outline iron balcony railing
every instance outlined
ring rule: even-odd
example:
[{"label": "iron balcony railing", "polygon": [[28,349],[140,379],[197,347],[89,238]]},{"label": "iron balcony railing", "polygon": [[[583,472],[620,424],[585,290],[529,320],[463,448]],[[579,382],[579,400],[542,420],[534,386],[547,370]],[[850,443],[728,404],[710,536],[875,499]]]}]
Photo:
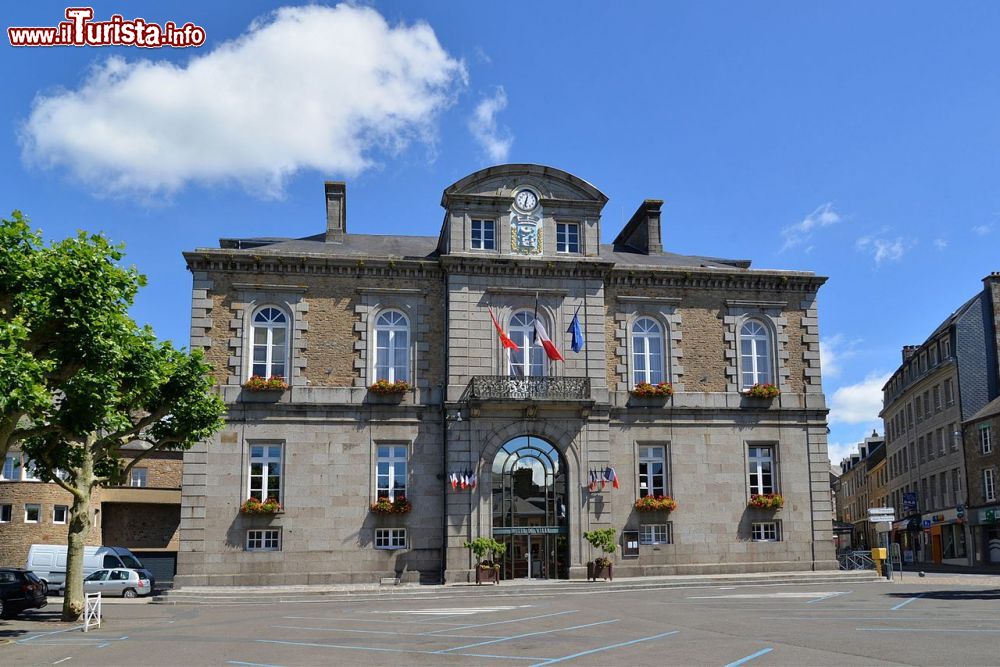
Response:
[{"label": "iron balcony railing", "polygon": [[498,376],[473,376],[471,384],[470,398],[480,400],[552,400],[575,401],[590,399],[590,379],[581,377],[544,377],[540,376],[520,377]]}]

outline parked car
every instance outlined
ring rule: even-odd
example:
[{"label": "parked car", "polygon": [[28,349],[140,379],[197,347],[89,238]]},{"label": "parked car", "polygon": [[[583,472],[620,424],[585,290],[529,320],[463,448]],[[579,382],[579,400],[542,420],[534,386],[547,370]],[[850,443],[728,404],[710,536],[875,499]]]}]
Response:
[{"label": "parked car", "polygon": [[0,568],[0,618],[6,618],[14,615],[26,609],[39,609],[46,606],[47,602],[44,583],[31,572],[20,568]]},{"label": "parked car", "polygon": [[125,598],[131,598],[148,595],[152,593],[151,581],[135,570],[120,568],[99,570],[84,578],[84,593],[93,593],[100,592],[106,595],[120,595]]},{"label": "parked car", "polygon": [[[40,578],[51,592],[63,592],[65,587],[67,548],[65,544],[57,545],[34,544],[30,546],[26,567]],[[151,588],[155,586],[155,579],[134,554],[125,547],[105,546],[96,547],[90,546],[84,548],[83,576],[86,577],[99,569],[118,568],[130,568],[139,571],[140,575],[149,580]]]}]

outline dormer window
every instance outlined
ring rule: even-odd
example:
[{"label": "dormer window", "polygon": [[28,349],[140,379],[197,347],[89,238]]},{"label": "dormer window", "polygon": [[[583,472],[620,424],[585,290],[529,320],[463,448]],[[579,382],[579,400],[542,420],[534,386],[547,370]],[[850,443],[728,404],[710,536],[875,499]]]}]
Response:
[{"label": "dormer window", "polygon": [[494,220],[489,220],[475,219],[471,221],[471,249],[476,250],[496,250],[496,228]]},{"label": "dormer window", "polygon": [[579,234],[579,223],[557,223],[556,246],[557,252],[562,253],[580,253]]}]

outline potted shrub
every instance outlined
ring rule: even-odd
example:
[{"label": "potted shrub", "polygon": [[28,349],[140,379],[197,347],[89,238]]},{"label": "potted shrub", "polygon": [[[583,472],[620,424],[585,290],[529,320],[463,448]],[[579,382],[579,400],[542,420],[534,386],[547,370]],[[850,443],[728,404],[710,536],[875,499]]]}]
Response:
[{"label": "potted shrub", "polygon": [[668,382],[661,382],[654,385],[647,382],[640,382],[629,391],[631,395],[638,398],[665,398],[671,396],[673,393],[672,385]]},{"label": "potted shrub", "polygon": [[379,497],[376,502],[371,504],[370,511],[375,514],[385,515],[394,514],[406,514],[412,510],[412,504],[402,495],[396,495],[393,499],[383,496]]},{"label": "potted shrub", "polygon": [[636,500],[634,507],[636,511],[643,512],[670,512],[675,510],[677,506],[676,502],[672,497],[659,495],[655,496],[647,495]]},{"label": "potted shrub", "polygon": [[616,538],[616,532],[614,528],[606,528],[583,533],[584,537],[594,549],[599,549],[604,555],[592,561],[587,563],[588,573],[588,580],[595,580],[602,575],[605,580],[613,580],[612,560],[607,556],[614,553],[617,549]]},{"label": "potted shrub", "polygon": [[747,397],[762,400],[772,400],[780,395],[780,391],[774,384],[762,384],[758,383],[747,389],[744,392]]},{"label": "potted shrub", "polygon": [[242,385],[243,389],[250,392],[282,392],[288,389],[289,385],[285,382],[283,376],[271,376],[267,378],[257,375],[253,375]]},{"label": "potted shrub", "polygon": [[385,379],[380,379],[368,387],[370,393],[380,396],[392,396],[401,397],[404,393],[410,389],[410,384],[402,380],[391,382]]},{"label": "potted shrub", "polygon": [[464,542],[464,546],[470,550],[476,559],[476,583],[480,586],[485,580],[499,585],[499,577],[500,565],[497,558],[505,553],[506,545],[491,538],[480,537],[473,540]]},{"label": "potted shrub", "polygon": [[748,507],[767,510],[780,510],[783,506],[784,500],[782,495],[775,493],[767,494],[752,494],[748,502]]},{"label": "potted shrub", "polygon": [[273,515],[282,512],[283,508],[275,498],[268,498],[263,501],[253,497],[246,499],[240,507],[240,512],[244,514],[255,515]]}]

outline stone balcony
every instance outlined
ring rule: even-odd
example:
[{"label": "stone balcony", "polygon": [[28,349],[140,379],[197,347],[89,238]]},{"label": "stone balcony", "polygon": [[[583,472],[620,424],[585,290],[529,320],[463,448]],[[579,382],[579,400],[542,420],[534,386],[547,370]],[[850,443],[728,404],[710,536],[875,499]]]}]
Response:
[{"label": "stone balcony", "polygon": [[521,377],[499,376],[473,376],[469,386],[468,399],[476,401],[557,401],[578,402],[591,400],[591,392],[590,379],[585,377],[551,377],[537,376]]}]

